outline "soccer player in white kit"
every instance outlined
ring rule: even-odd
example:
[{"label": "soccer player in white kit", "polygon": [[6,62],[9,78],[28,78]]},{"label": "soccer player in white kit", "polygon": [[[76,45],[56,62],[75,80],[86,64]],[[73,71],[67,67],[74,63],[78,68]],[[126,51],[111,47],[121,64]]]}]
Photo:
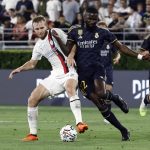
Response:
[{"label": "soccer player in white kit", "polygon": [[54,28],[50,30],[47,30],[47,24],[45,18],[42,16],[37,16],[33,21],[33,28],[36,34],[39,38],[39,39],[36,43],[33,50],[31,59],[21,66],[15,69],[10,73],[9,78],[12,79],[14,75],[14,74],[22,72],[27,70],[34,69],[38,61],[41,60],[42,56],[43,56],[48,59],[52,67],[52,69],[51,73],[48,77],[41,81],[39,85],[34,89],[28,99],[28,106],[27,110],[28,118],[28,122],[30,130],[30,132],[26,137],[21,140],[26,141],[33,141],[38,140],[37,131],[38,106],[39,102],[43,100],[45,98],[50,96],[54,96],[63,92],[66,91],[69,98],[71,111],[74,115],[76,122],[76,126],[79,133],[83,133],[84,131],[88,129],[88,128],[87,124],[83,123],[82,119],[81,108],[80,100],[76,92],[76,90],[78,82],[78,76],[75,69],[73,68],[69,68],[66,64],[66,57],[64,54],[65,51],[64,48],[67,41],[67,35],[61,30],[57,28]]}]

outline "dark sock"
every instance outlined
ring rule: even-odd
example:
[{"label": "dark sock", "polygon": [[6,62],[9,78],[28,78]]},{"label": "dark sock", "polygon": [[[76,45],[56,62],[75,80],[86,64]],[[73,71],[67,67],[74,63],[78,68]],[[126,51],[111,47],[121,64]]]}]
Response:
[{"label": "dark sock", "polygon": [[103,117],[106,119],[114,126],[119,130],[120,130],[121,133],[126,132],[127,132],[127,130],[124,126],[123,127],[119,121],[112,112],[108,110],[109,111],[103,112],[102,113]]}]

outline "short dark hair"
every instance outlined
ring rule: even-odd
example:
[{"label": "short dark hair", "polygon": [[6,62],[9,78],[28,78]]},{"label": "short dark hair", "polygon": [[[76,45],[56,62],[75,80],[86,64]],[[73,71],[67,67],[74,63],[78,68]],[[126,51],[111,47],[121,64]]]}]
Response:
[{"label": "short dark hair", "polygon": [[98,10],[94,7],[93,6],[89,6],[86,10],[86,12],[91,13],[95,13],[93,14],[97,13],[98,15]]},{"label": "short dark hair", "polygon": [[33,23],[37,23],[41,21],[45,21],[46,23],[46,20],[44,16],[40,15],[38,16],[33,19]]}]

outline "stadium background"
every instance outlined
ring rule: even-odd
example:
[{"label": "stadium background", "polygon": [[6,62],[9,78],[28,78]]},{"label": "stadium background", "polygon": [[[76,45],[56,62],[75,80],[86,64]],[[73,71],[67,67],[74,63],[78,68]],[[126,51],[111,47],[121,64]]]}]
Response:
[{"label": "stadium background", "polygon": [[[12,69],[20,65],[30,58],[32,49],[37,39],[32,30],[32,20],[35,16],[40,14],[45,16],[47,19],[49,28],[55,27],[62,28],[66,33],[71,25],[79,24],[82,25],[84,24],[82,15],[85,10],[87,5],[93,5],[99,10],[99,19],[106,22],[109,28],[109,30],[113,32],[121,42],[125,44],[134,50],[138,50],[139,49],[144,38],[149,35],[150,23],[149,19],[150,15],[150,0],[77,0],[79,1],[71,0],[50,0],[52,1],[44,0],[0,0],[0,69],[0,105],[26,105],[28,97],[31,91],[36,85],[37,79],[43,78],[49,74],[49,67],[43,63],[37,67],[35,71],[26,72],[16,76],[16,77],[13,81],[8,80],[8,75]],[[144,95],[149,92],[149,63],[145,62],[139,62],[135,59],[122,56],[121,62],[118,66],[114,66],[114,92],[119,94],[126,99],[130,107],[138,107],[141,100]],[[56,106],[61,105],[65,106],[69,104],[64,93],[57,98],[43,102],[41,105],[52,105]],[[80,94],[83,106],[94,106],[90,102],[85,100]]]}]

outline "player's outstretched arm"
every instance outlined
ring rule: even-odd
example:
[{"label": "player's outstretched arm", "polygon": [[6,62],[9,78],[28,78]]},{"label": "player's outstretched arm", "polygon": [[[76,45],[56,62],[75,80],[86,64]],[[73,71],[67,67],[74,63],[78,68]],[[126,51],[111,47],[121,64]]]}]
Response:
[{"label": "player's outstretched arm", "polygon": [[150,61],[150,54],[144,53],[140,53],[132,50],[126,46],[127,45],[121,44],[118,40],[113,43],[116,48],[125,54],[129,56],[135,57],[140,60],[146,60]]},{"label": "player's outstretched arm", "polygon": [[39,60],[29,60],[31,61],[27,61],[26,63],[19,67],[13,70],[9,75],[9,79],[12,79],[14,75],[22,71],[31,70],[29,69],[34,69],[38,61]]}]

